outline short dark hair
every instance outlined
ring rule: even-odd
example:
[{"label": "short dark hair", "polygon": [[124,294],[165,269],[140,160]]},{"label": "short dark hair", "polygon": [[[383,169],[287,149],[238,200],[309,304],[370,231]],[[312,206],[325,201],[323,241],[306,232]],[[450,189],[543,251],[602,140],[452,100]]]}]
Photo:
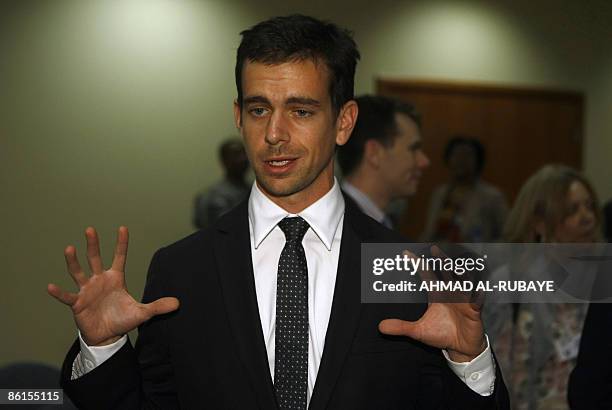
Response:
[{"label": "short dark hair", "polygon": [[421,125],[421,117],[412,104],[383,96],[364,95],[355,98],[358,105],[358,118],[351,136],[346,144],[338,148],[338,162],[345,176],[353,173],[363,159],[366,142],[371,139],[376,140],[386,147],[392,146],[398,133],[397,123],[395,113],[407,115],[420,129]]},{"label": "short dark hair", "polygon": [[477,138],[464,135],[455,135],[450,139],[445,148],[444,155],[444,160],[447,165],[453,152],[458,146],[465,145],[470,147],[474,150],[476,161],[476,172],[479,176],[483,171],[486,159],[486,155],[484,146]]},{"label": "short dark hair", "polygon": [[329,82],[329,91],[334,111],[338,114],[342,106],[347,102],[353,99],[355,68],[360,55],[350,31],[340,28],[333,23],[321,21],[309,16],[296,14],[287,16],[271,18],[241,32],[242,39],[238,49],[235,70],[235,78],[238,96],[238,103],[242,106],[242,71],[246,61],[257,62],[273,65],[293,61],[311,60],[315,62],[320,60],[325,63],[330,75]]}]

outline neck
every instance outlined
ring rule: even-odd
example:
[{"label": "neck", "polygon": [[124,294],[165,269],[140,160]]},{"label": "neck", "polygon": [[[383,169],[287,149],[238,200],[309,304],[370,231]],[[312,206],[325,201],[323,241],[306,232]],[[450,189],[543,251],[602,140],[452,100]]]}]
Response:
[{"label": "neck", "polygon": [[465,176],[467,177],[458,177],[453,179],[453,181],[452,185],[456,186],[469,187],[475,185],[477,181],[477,177],[469,176]]},{"label": "neck", "polygon": [[374,204],[381,210],[384,211],[387,207],[392,199],[391,196],[384,186],[372,172],[368,172],[360,169],[345,178],[352,185],[371,199]]}]

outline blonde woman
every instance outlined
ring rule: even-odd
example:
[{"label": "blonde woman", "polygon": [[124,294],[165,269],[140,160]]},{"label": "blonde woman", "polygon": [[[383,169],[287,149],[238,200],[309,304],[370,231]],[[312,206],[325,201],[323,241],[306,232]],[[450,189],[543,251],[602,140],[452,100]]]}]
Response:
[{"label": "blonde woman", "polygon": [[[580,335],[587,306],[580,304],[527,304],[515,305],[491,303],[484,311],[485,322],[511,395],[512,408],[520,410],[559,410],[568,409],[566,389],[568,377],[575,363]],[[560,165],[547,165],[531,176],[523,186],[509,215],[504,230],[504,241],[516,243],[586,243],[599,241],[600,216],[596,194],[588,180],[573,168]]]}]

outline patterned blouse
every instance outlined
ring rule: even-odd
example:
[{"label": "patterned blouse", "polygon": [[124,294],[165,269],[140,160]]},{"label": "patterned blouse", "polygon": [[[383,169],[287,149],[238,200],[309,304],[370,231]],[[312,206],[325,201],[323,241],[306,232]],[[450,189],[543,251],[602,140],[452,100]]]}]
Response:
[{"label": "patterned blouse", "polygon": [[523,410],[562,410],[569,409],[567,401],[567,384],[570,373],[575,365],[578,350],[579,340],[587,308],[586,304],[547,304],[498,305],[493,318],[489,317],[489,321],[497,321],[497,326],[493,325],[488,331],[507,386],[511,397],[512,409]]}]

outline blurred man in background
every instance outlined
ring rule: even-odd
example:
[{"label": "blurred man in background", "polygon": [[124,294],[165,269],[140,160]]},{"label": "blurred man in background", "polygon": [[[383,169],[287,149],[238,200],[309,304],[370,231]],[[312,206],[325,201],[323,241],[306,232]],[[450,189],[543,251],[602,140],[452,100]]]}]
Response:
[{"label": "blurred man in background", "polygon": [[249,165],[244,147],[240,139],[236,138],[231,138],[224,141],[219,148],[219,158],[224,170],[224,178],[196,196],[193,220],[194,225],[199,229],[203,229],[211,224],[228,211],[248,197],[250,186],[246,180],[246,175]]},{"label": "blurred man in background", "polygon": [[338,161],[345,177],[342,188],[357,204],[362,211],[380,223],[390,228],[394,228],[394,222],[386,212],[392,200],[408,197],[416,193],[423,170],[429,166],[429,160],[422,149],[420,126],[420,117],[413,106],[387,97],[365,95],[356,98],[359,109],[359,114],[355,128],[349,142],[338,149]]}]

